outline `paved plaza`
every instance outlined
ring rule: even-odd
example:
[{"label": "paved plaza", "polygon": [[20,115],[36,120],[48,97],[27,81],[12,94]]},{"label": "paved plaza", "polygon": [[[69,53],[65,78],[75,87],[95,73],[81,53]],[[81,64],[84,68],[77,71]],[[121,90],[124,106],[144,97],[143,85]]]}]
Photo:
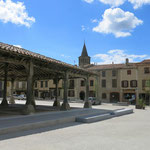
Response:
[{"label": "paved plaza", "polygon": [[[150,145],[149,141],[150,137],[150,109],[148,106],[145,110],[135,110],[134,108],[134,113],[132,114],[114,118],[107,120],[93,123],[89,124],[75,123],[69,123],[52,127],[48,127],[40,129],[25,131],[17,133],[13,133],[8,135],[2,135],[0,138],[0,146],[2,150],[13,150],[11,149],[20,150],[61,150],[92,150],[90,149],[97,150],[101,150],[99,149],[106,150],[149,150]],[[94,108],[108,109],[112,110],[118,108],[122,108],[126,106],[114,106],[110,104],[102,104],[104,105],[94,106]],[[81,103],[71,103],[71,106],[81,107],[84,105]],[[42,103],[48,105],[53,102],[46,101]],[[40,100],[36,103],[41,104]],[[129,108],[133,108],[133,106],[128,106]]]}]

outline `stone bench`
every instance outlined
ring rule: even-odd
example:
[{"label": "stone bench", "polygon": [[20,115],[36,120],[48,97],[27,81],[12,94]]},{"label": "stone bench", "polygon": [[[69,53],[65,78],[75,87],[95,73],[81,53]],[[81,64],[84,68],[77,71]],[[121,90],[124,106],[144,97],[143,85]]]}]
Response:
[{"label": "stone bench", "polygon": [[133,109],[130,109],[126,108],[124,109],[116,110],[111,113],[113,116],[114,114],[114,117],[125,115],[133,113]]},{"label": "stone bench", "polygon": [[76,122],[89,123],[100,121],[112,118],[112,115],[109,113],[105,113],[107,114],[95,114],[86,116],[78,117],[76,118]]},{"label": "stone bench", "polygon": [[98,114],[94,114],[90,115],[92,114],[89,115],[76,117],[75,121],[78,122],[87,123],[91,123],[104,120],[109,119],[111,118],[120,116],[129,114],[133,113],[133,109],[125,108],[124,109],[120,109],[109,112],[111,113]]}]

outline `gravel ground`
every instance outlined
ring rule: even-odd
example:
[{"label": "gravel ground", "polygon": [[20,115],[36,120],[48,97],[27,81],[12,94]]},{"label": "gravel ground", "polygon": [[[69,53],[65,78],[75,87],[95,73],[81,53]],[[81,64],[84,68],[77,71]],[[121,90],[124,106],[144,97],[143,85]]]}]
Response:
[{"label": "gravel ground", "polygon": [[[17,133],[16,134],[6,135],[0,137],[0,146],[2,150],[61,150],[100,150],[150,150],[150,109],[148,106],[145,110],[134,110],[135,113],[128,115],[107,120],[99,122],[89,124],[71,123],[60,126],[46,128],[29,131]],[[109,109],[123,108],[123,106],[113,106],[110,104],[105,104],[98,106],[94,106],[94,108]],[[83,105],[82,103],[76,104],[78,103],[72,103],[69,105],[77,107],[82,107]],[[50,104],[53,102],[45,101],[44,104]],[[41,100],[36,103],[41,104]],[[128,106],[132,108],[134,106]]]}]

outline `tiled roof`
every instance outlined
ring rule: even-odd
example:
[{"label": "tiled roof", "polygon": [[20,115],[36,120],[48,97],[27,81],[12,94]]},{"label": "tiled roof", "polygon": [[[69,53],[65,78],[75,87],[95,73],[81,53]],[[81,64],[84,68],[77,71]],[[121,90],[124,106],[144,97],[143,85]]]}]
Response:
[{"label": "tiled roof", "polygon": [[47,57],[43,55],[41,55],[37,53],[32,52],[28,50],[22,48],[16,47],[12,45],[7,44],[0,42],[0,51],[2,52],[6,52],[11,54],[11,53],[15,55],[19,55],[18,54],[24,57],[30,57],[31,59],[35,59],[40,61],[44,61],[48,63],[53,63],[63,67],[66,67],[66,69],[71,69],[73,70],[86,72],[90,74],[96,74],[94,73],[89,71],[76,66],[71,65],[61,61],[48,57]]},{"label": "tiled roof", "polygon": [[96,70],[95,71],[99,70],[108,69],[113,69],[126,68],[130,68],[135,67],[139,65],[147,65],[145,64],[150,65],[150,59],[146,59],[146,60],[141,61],[143,62],[133,63],[129,63],[128,65],[124,64],[106,64],[102,65],[104,64],[100,65],[94,65],[92,64],[84,66],[84,68],[88,69],[89,70],[94,70],[92,71]]},{"label": "tiled roof", "polygon": [[113,69],[126,68],[131,68],[136,66],[135,63],[129,63],[128,65],[124,64],[112,64],[98,65],[93,65],[85,66],[85,68],[87,68],[89,70],[94,70],[92,71],[96,70],[94,71],[98,70],[109,69]]},{"label": "tiled roof", "polygon": [[150,64],[150,59],[145,59],[147,60],[144,60],[138,64],[148,64],[146,63]]},{"label": "tiled roof", "polygon": [[69,65],[65,63],[51,58],[49,57],[47,57],[43,55],[41,55],[37,53],[32,52],[28,50],[21,48],[11,45],[3,43],[0,42],[0,49],[8,52],[11,52],[22,55],[23,56],[28,56],[33,58],[37,58],[42,60],[46,60],[50,62],[54,62],[62,64]]}]

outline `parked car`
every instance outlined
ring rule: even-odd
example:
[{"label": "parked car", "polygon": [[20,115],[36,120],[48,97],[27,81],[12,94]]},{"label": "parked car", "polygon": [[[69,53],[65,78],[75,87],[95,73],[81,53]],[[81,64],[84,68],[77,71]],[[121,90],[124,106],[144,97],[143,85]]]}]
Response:
[{"label": "parked car", "polygon": [[93,105],[101,105],[101,101],[96,99],[96,97],[89,97],[88,99],[92,104]]},{"label": "parked car", "polygon": [[23,95],[15,95],[17,94],[13,95],[14,99],[21,100],[25,100],[26,98],[26,96],[22,94]]}]

